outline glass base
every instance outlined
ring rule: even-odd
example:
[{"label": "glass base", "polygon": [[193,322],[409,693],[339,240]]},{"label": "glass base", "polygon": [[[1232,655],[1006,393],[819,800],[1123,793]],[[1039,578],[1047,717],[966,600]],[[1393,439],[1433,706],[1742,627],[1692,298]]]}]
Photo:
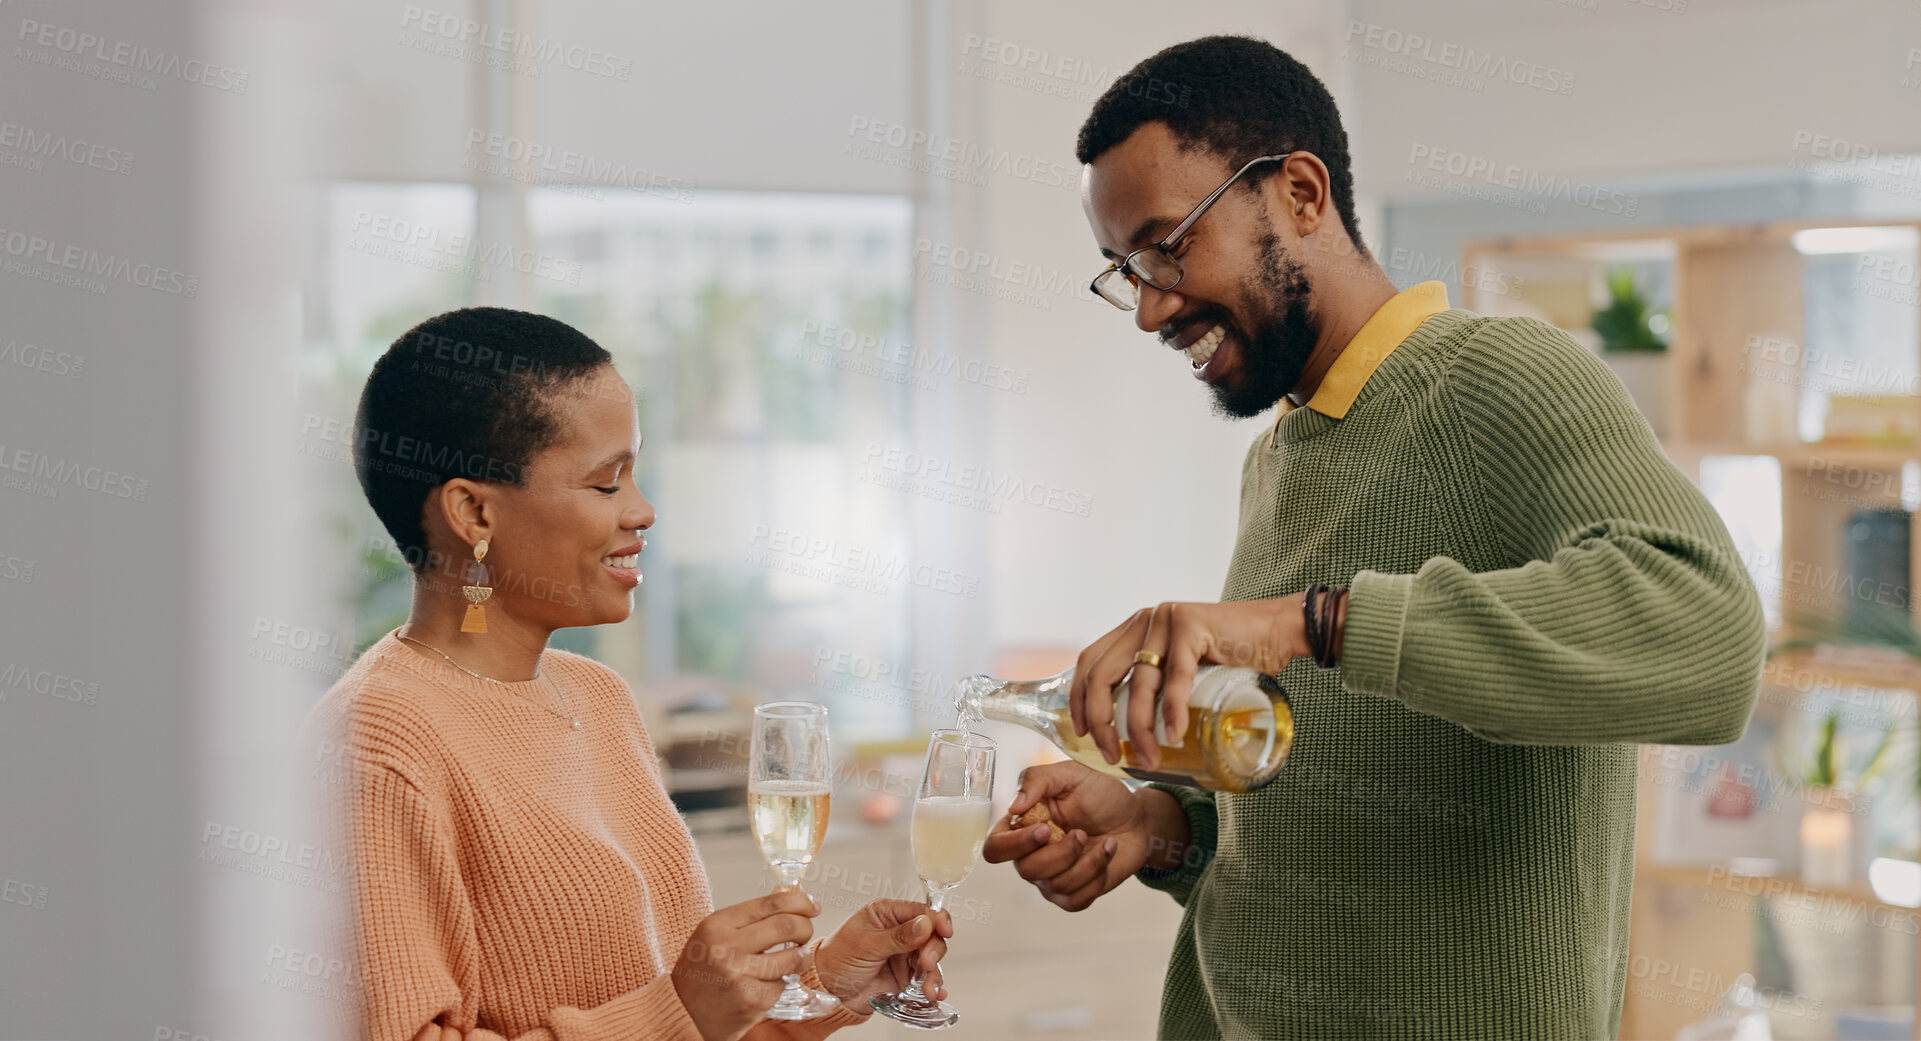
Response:
[{"label": "glass base", "polygon": [[959,1019],[957,1011],[945,1003],[921,997],[917,1000],[907,993],[885,996],[877,996],[870,999],[870,1004],[876,1011],[908,1026],[925,1029],[939,1029],[953,1026]]},{"label": "glass base", "polygon": [[781,998],[766,1014],[767,1018],[782,1020],[805,1020],[825,1017],[840,1009],[841,1001],[833,995],[822,991],[802,989],[798,1000],[789,1000],[794,996],[784,992]]}]

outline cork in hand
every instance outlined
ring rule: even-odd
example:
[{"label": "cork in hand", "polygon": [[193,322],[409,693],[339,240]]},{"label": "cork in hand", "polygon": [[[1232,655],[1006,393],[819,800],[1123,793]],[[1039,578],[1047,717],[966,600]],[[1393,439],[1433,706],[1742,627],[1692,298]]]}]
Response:
[{"label": "cork in hand", "polygon": [[1049,832],[1048,844],[1052,845],[1066,837],[1066,832],[1051,820],[1051,815],[1043,802],[1038,802],[1013,821],[1013,828],[1017,830],[1029,827],[1039,823],[1047,823]]}]

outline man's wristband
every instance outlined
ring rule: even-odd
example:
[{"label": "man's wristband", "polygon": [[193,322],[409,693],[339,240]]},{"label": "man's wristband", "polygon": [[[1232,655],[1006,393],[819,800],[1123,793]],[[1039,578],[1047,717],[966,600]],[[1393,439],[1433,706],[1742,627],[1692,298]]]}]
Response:
[{"label": "man's wristband", "polygon": [[1318,648],[1322,645],[1320,603],[1328,588],[1323,584],[1314,584],[1307,589],[1303,595],[1303,620],[1306,640],[1310,657],[1319,660]]},{"label": "man's wristband", "polygon": [[1306,592],[1303,605],[1305,629],[1310,655],[1321,668],[1331,668],[1336,665],[1343,606],[1349,591],[1346,587],[1332,587],[1317,583]]}]

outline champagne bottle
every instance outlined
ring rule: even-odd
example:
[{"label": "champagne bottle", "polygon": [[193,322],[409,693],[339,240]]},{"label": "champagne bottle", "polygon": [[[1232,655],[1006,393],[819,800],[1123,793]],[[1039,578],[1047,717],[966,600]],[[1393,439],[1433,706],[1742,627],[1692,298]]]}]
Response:
[{"label": "champagne bottle", "polygon": [[[1042,734],[1074,760],[1117,778],[1160,782],[1237,793],[1252,792],[1273,780],[1291,749],[1293,726],[1292,708],[1277,680],[1252,669],[1204,665],[1196,671],[1185,730],[1176,741],[1162,740],[1158,769],[1144,770],[1126,730],[1131,674],[1116,689],[1115,721],[1121,737],[1121,763],[1108,764],[1092,736],[1075,736],[1068,701],[1074,669],[1035,681],[1007,681],[979,675],[959,681],[954,698],[965,728],[981,718],[1015,724]],[[1157,734],[1166,728],[1157,705]]]}]

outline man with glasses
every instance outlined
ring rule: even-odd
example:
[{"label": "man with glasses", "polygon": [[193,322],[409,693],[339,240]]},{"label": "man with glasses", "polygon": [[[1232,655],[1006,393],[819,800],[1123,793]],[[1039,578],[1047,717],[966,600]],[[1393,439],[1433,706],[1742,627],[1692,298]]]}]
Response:
[{"label": "man with glasses", "polygon": [[[1568,335],[1534,319],[1489,319],[1451,308],[1439,281],[1396,290],[1358,237],[1346,138],[1331,97],[1307,68],[1261,40],[1216,36],[1177,45],[1143,62],[1100,97],[1079,135],[1085,210],[1107,265],[1090,288],[1176,352],[1226,415],[1278,414],[1245,456],[1237,540],[1221,603],[1167,603],[1138,612],[1080,654],[1073,693],[1074,723],[1117,761],[1121,729],[1154,769],[1157,723],[1182,733],[1197,664],[1244,665],[1281,675],[1296,714],[1295,747],[1276,781],[1253,793],[1229,795],[1153,783],[1136,791],[1071,761],[1026,771],[1012,813],[1043,802],[1065,834],[998,822],[985,851],[1076,912],[1133,875],[1186,907],[1163,992],[1162,1037],[1614,1037],[1626,985],[1638,743],[1722,744],[1739,738],[1757,696],[1766,635],[1757,595],[1715,510],[1670,463],[1616,378]],[[1113,686],[1132,670],[1129,719],[1114,720]],[[1184,107],[1134,86],[1178,83]],[[1180,475],[1142,475],[1170,495]]]}]

